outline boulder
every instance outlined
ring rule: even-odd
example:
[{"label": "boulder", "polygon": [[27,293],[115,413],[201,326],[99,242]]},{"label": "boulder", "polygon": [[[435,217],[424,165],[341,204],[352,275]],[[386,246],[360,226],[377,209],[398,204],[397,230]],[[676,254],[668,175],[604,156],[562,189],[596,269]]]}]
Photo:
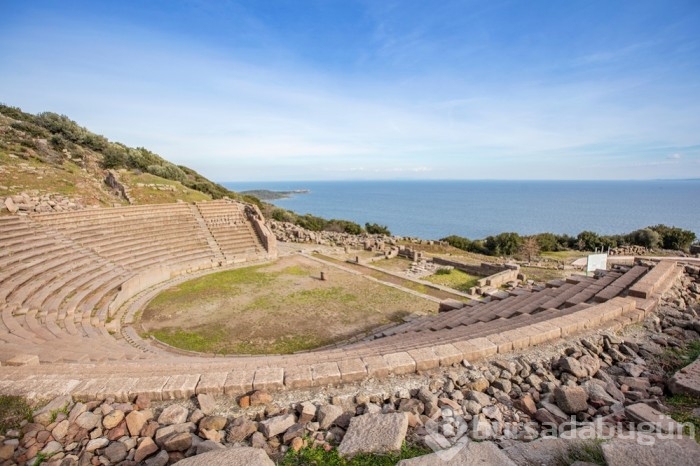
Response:
[{"label": "boulder", "polygon": [[216,410],[216,402],[212,396],[208,394],[198,394],[197,398],[200,409],[205,415],[212,415]]},{"label": "boulder", "polygon": [[132,436],[138,436],[141,431],[148,420],[148,416],[142,411],[131,411],[126,417],[126,422],[129,433]]},{"label": "boulder", "polygon": [[573,375],[578,378],[583,378],[589,376],[589,371],[576,359],[572,357],[567,357],[559,359],[558,365],[560,369],[569,373]]},{"label": "boulder", "polygon": [[451,466],[474,465],[485,465],[516,466],[516,464],[502,452],[494,442],[469,442],[465,444],[459,444],[449,449],[443,450],[427,455],[400,461],[396,466]]},{"label": "boulder", "polygon": [[672,465],[677,466],[696,466],[700,457],[700,445],[690,438],[681,436],[671,438],[667,435],[637,433],[633,438],[615,438],[602,444],[602,450],[605,461],[608,466],[637,466],[641,465],[656,466]]},{"label": "boulder", "polygon": [[585,389],[576,385],[575,387],[557,387],[554,392],[557,405],[563,411],[568,414],[575,414],[579,412],[586,411],[588,408],[587,399],[588,401],[588,395]]},{"label": "boulder", "polygon": [[259,431],[269,439],[284,432],[297,422],[293,414],[287,414],[285,415],[277,416],[269,418],[259,423]]},{"label": "boulder", "polygon": [[199,428],[209,430],[221,430],[225,427],[227,422],[227,418],[222,416],[208,416],[204,418],[199,422]]},{"label": "boulder", "polygon": [[186,422],[188,414],[188,411],[185,407],[175,404],[165,407],[158,418],[158,424],[164,425],[181,424]]},{"label": "boulder", "polygon": [[269,457],[264,450],[250,447],[238,447],[236,448],[228,448],[215,450],[188,458],[181,460],[176,464],[179,466],[202,466],[225,465],[267,466],[274,466],[275,464]]},{"label": "boulder", "polygon": [[113,442],[105,449],[103,454],[114,464],[118,463],[126,458],[128,452],[126,447],[124,443],[117,441]]},{"label": "boulder", "polygon": [[254,433],[258,431],[258,424],[242,416],[234,420],[230,427],[226,438],[227,442],[232,443],[242,442],[244,440]]},{"label": "boulder", "polygon": [[491,422],[488,420],[484,414],[480,414],[473,417],[470,424],[469,436],[474,440],[480,440],[478,441],[487,440],[493,438],[494,434]]},{"label": "boulder", "polygon": [[138,462],[142,461],[149,456],[158,451],[158,447],[155,443],[152,438],[148,437],[144,437],[140,444],[138,446],[135,452],[134,457],[134,461]]},{"label": "boulder", "polygon": [[322,405],[318,407],[316,415],[318,421],[321,429],[326,430],[330,428],[343,414],[344,410],[340,407],[335,405]]},{"label": "boulder", "polygon": [[361,453],[387,453],[400,451],[408,429],[408,418],[406,413],[391,413],[387,414],[368,414],[352,418],[346,434],[338,448],[338,452],[342,457],[349,458]]},{"label": "boulder", "polygon": [[102,422],[103,427],[108,430],[115,427],[124,419],[125,415],[123,411],[119,410],[113,410],[103,417]]},{"label": "boulder", "polygon": [[647,428],[652,426],[654,431],[662,433],[681,433],[683,430],[683,425],[677,422],[670,417],[651,407],[644,403],[636,403],[625,408],[625,414],[630,420],[638,424],[643,423],[648,427],[643,431],[647,432],[651,429]]}]

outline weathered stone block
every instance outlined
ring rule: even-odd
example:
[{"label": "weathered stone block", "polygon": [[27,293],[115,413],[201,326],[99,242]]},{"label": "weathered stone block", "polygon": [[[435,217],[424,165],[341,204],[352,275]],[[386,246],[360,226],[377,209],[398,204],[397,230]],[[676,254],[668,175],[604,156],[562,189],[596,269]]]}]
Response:
[{"label": "weathered stone block", "polygon": [[397,375],[412,373],[416,371],[416,363],[412,357],[406,352],[398,352],[385,355],[383,357],[389,367],[391,372]]},{"label": "weathered stone block", "polygon": [[311,366],[313,377],[313,382],[315,386],[322,386],[340,383],[341,379],[341,374],[337,363],[333,362],[329,362],[314,364]]},{"label": "weathered stone block", "polygon": [[313,386],[313,377],[311,367],[307,365],[299,365],[285,368],[284,381],[285,386],[289,389],[294,389],[307,388]]},{"label": "weathered stone block", "polygon": [[170,377],[168,381],[164,386],[162,392],[162,400],[186,399],[194,396],[196,388],[200,377],[198,373],[194,375],[174,375]]},{"label": "weathered stone block", "polygon": [[496,334],[493,334],[486,337],[493,345],[495,345],[499,354],[505,353],[509,352],[513,350],[513,345],[512,340],[505,335],[500,333]]},{"label": "weathered stone block", "polygon": [[228,372],[206,372],[201,375],[196,388],[196,394],[205,394],[215,396],[224,394],[224,389],[227,378],[229,374]]},{"label": "weathered stone block", "polygon": [[265,368],[263,369],[259,369],[255,371],[255,375],[253,381],[253,390],[280,390],[284,388],[284,370],[281,368]]},{"label": "weathered stone block", "polygon": [[439,345],[432,348],[437,357],[438,357],[440,366],[450,366],[459,363],[464,359],[461,351],[458,350],[454,345],[450,344],[442,344],[444,345]]},{"label": "weathered stone block", "polygon": [[359,358],[348,358],[350,359],[345,359],[338,362],[338,367],[341,374],[341,382],[351,382],[364,380],[368,375],[365,363]]},{"label": "weathered stone block", "polygon": [[350,458],[360,453],[386,453],[399,451],[406,436],[408,425],[408,418],[406,413],[392,413],[390,414],[368,414],[352,418],[346,434],[338,448],[338,452],[342,457]]},{"label": "weathered stone block", "polygon": [[389,366],[382,356],[367,356],[362,358],[362,362],[363,361],[367,369],[368,376],[373,377],[382,378],[388,376],[390,370]]},{"label": "weathered stone block", "polygon": [[416,370],[419,371],[427,370],[439,367],[439,359],[432,349],[433,348],[428,347],[426,348],[420,348],[407,351],[410,356],[415,362]]},{"label": "weathered stone block", "polygon": [[229,372],[224,385],[224,394],[227,396],[234,396],[249,392],[253,389],[253,382],[255,374],[255,371],[249,370],[243,370],[237,369]]}]

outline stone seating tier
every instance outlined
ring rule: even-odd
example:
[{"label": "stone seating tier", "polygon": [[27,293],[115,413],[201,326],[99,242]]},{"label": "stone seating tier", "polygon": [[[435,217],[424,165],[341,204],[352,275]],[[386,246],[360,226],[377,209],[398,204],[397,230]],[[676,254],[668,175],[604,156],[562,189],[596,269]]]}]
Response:
[{"label": "stone seating tier", "polygon": [[[45,214],[0,221],[0,235],[5,230],[15,238],[28,238],[38,243],[39,255],[19,240],[0,253],[0,261],[10,267],[0,269],[0,361],[0,393],[46,398],[52,394],[69,393],[76,399],[97,399],[112,395],[119,399],[133,398],[137,393],[149,393],[156,399],[184,398],[196,393],[240,394],[253,388],[281,389],[315,386],[360,380],[369,376],[409,373],[521,349],[601,325],[620,326],[638,320],[655,307],[657,295],[670,287],[681,269],[661,263],[647,273],[647,267],[633,267],[625,273],[609,273],[602,277],[574,277],[531,290],[504,294],[504,299],[469,303],[462,308],[382,330],[372,338],[321,350],[284,356],[196,357],[164,351],[141,340],[131,326],[122,327],[118,319],[109,323],[110,305],[119,297],[123,304],[122,287],[143,270],[164,266],[180,273],[212,267],[222,252],[228,260],[238,253],[228,249],[238,247],[264,252],[258,236],[247,221],[241,205],[222,200],[207,204],[107,209],[75,213]],[[117,234],[131,243],[120,255]],[[646,293],[634,299],[635,287]],[[11,367],[15,361],[29,366]],[[172,221],[180,217],[185,227]],[[108,230],[115,232],[112,236],[101,233]],[[163,220],[159,226],[154,218]]]}]

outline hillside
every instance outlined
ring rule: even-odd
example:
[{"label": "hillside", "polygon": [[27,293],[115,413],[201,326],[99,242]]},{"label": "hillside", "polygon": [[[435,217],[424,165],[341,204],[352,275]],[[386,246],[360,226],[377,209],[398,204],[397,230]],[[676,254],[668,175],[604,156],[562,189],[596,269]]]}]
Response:
[{"label": "hillside", "polygon": [[[62,210],[92,206],[166,203],[180,201],[189,202],[221,198],[225,196],[256,202],[251,196],[241,196],[207,179],[188,167],[177,166],[143,147],[132,148],[92,132],[65,116],[45,111],[36,115],[24,112],[18,108],[0,104],[0,214],[7,214],[16,209],[41,211]],[[6,201],[8,197],[14,199],[7,208]]]}]

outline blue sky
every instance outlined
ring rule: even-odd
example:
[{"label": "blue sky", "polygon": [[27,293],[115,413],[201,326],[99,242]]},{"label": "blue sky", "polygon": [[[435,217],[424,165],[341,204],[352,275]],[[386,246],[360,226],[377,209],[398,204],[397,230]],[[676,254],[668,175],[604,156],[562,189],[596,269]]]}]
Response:
[{"label": "blue sky", "polygon": [[47,110],[65,114],[91,130],[131,146],[145,146],[177,164],[185,164],[218,181],[373,179],[628,179],[700,177],[700,4],[697,0],[437,1],[330,0],[234,1],[179,0],[99,1],[1,0],[0,5],[0,101],[34,113]]}]

